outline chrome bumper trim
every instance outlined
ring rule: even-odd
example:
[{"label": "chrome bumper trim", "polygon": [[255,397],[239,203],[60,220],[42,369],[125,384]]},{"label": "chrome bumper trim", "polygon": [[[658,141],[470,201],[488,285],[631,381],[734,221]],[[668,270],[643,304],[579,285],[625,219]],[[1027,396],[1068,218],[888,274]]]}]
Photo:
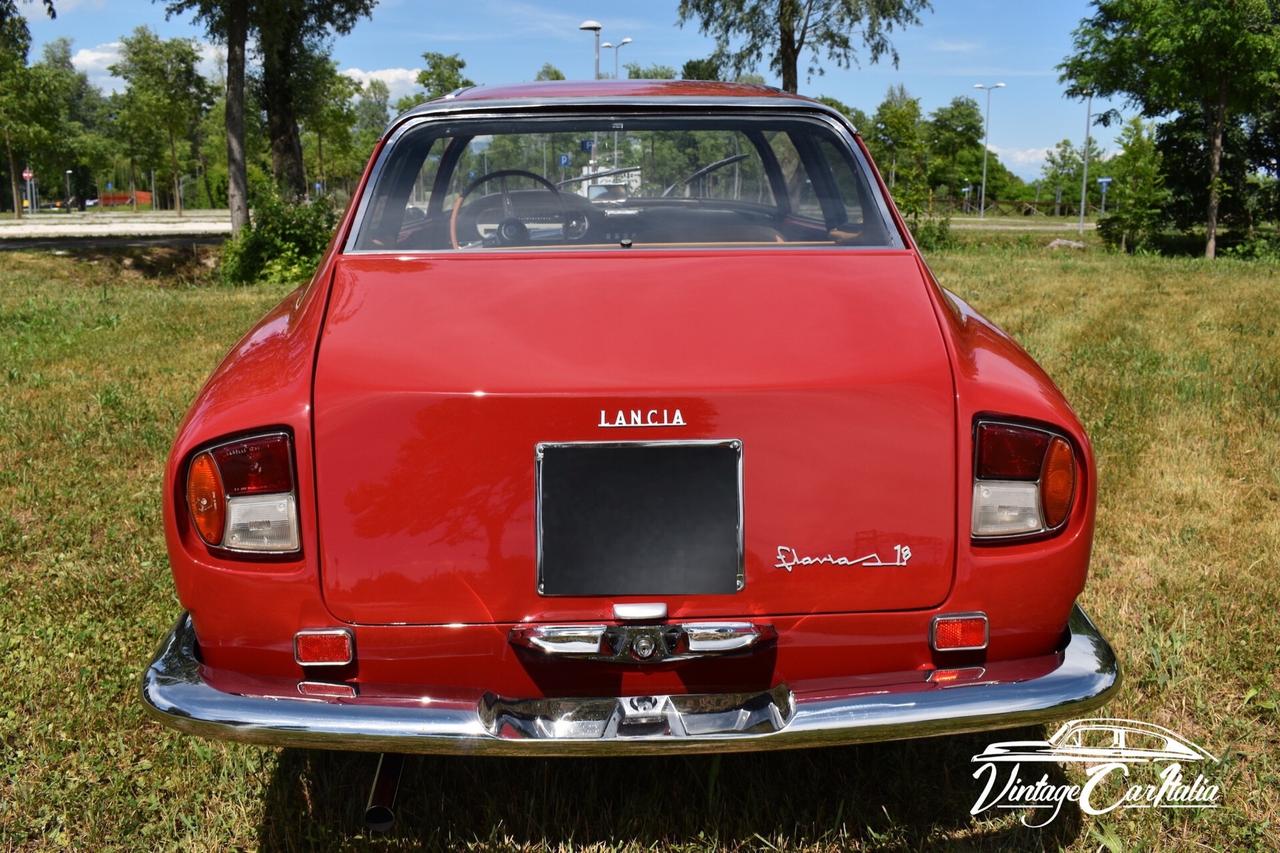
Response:
[{"label": "chrome bumper trim", "polygon": [[380,705],[373,700],[331,701],[243,696],[219,691],[203,680],[190,616],[182,615],[144,674],[141,687],[144,707],[152,717],[179,730],[204,736],[271,745],[409,753],[539,755],[619,755],[763,750],[846,744],[968,732],[1038,723],[1084,713],[1105,703],[1118,688],[1121,675],[1112,649],[1078,606],[1069,617],[1069,637],[1059,666],[1043,676],[1019,682],[987,682],[944,688],[923,681],[919,689],[816,694],[794,693],[781,685],[763,694],[524,700],[485,696],[479,703],[437,702],[427,699]]}]

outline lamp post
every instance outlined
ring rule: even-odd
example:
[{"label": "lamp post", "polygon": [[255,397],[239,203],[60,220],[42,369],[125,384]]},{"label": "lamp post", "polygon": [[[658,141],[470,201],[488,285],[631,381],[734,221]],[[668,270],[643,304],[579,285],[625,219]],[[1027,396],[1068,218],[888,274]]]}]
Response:
[{"label": "lamp post", "polygon": [[1083,153],[1083,169],[1081,189],[1081,199],[1078,230],[1079,235],[1083,236],[1084,230],[1085,214],[1087,201],[1086,196],[1090,147],[1091,111],[1092,92],[1087,92],[1087,101],[1086,128]]},{"label": "lamp post", "polygon": [[71,192],[70,181],[71,183],[72,170],[69,169],[65,171],[66,181],[66,189],[65,202],[67,210],[70,211]]},{"label": "lamp post", "polygon": [[605,49],[612,49],[614,52],[614,79],[619,79],[619,59],[618,55],[621,48],[633,41],[630,37],[625,37],[615,45],[607,41],[600,46]]},{"label": "lamp post", "polygon": [[580,30],[593,32],[595,48],[594,53],[594,79],[600,79],[600,52],[601,46],[600,37],[600,33],[602,29],[602,23],[591,19],[582,22],[579,26]]},{"label": "lamp post", "polygon": [[985,131],[983,165],[979,207],[979,219],[985,219],[985,191],[987,179],[987,164],[989,149],[991,92],[996,89],[1003,88],[1007,85],[1001,81],[993,85],[975,84],[973,88],[986,91],[986,116],[984,122]]},{"label": "lamp post", "polygon": [[[601,47],[608,49],[612,49],[614,53],[614,73],[613,78],[616,80],[619,76],[619,59],[618,55],[622,47],[632,42],[631,37],[625,37],[615,45],[609,42],[605,42]],[[618,168],[618,133],[615,129],[613,136],[613,164],[614,168]]]}]

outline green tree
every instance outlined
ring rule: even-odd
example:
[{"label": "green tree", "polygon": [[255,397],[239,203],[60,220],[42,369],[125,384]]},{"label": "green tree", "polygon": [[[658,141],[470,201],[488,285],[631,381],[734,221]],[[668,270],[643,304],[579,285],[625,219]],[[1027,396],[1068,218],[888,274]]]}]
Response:
[{"label": "green tree", "polygon": [[718,81],[722,79],[720,63],[714,55],[710,57],[698,59],[691,59],[685,62],[681,71],[681,79],[687,80]]},{"label": "green tree", "polygon": [[354,133],[356,146],[366,158],[380,138],[390,119],[390,95],[388,85],[381,80],[371,79],[364,87],[354,105],[355,121]]},{"label": "green tree", "polygon": [[835,109],[845,115],[857,131],[861,133],[867,132],[871,126],[871,121],[864,111],[850,106],[835,98],[827,96],[819,96],[817,100]]},{"label": "green tree", "polygon": [[320,186],[319,193],[324,194],[328,191],[325,154],[325,145],[329,144],[331,160],[340,161],[350,157],[354,143],[353,132],[356,122],[355,97],[362,89],[357,82],[338,72],[336,63],[326,56],[317,57],[308,76],[310,82],[304,99],[299,105],[299,116],[303,129],[312,134],[315,141],[315,177]]},{"label": "green tree", "polygon": [[[1280,64],[1280,4],[1275,0],[1204,0],[1190,5],[1180,0],[1094,0],[1094,15],[1083,20],[1073,34],[1074,51],[1058,68],[1071,96],[1123,95],[1148,118],[1191,113],[1201,118],[1207,130],[1208,196],[1205,213],[1206,240],[1205,257],[1215,257],[1222,186],[1219,177],[1225,135],[1233,120],[1266,102],[1274,103]],[[1105,124],[1118,116],[1106,112],[1099,119]]]},{"label": "green tree", "polygon": [[676,78],[676,72],[673,67],[659,64],[654,64],[647,66],[643,66],[637,63],[628,63],[624,65],[628,79],[649,79],[668,80]]},{"label": "green tree", "polygon": [[20,161],[25,162],[55,137],[62,118],[63,95],[59,90],[58,79],[45,68],[27,66],[27,60],[30,38],[25,19],[15,13],[6,15],[0,25],[0,136],[3,140],[15,218],[21,218]]},{"label": "green tree", "polygon": [[887,53],[896,68],[899,56],[888,38],[893,29],[919,23],[919,14],[930,9],[929,0],[680,0],[678,24],[696,20],[702,33],[715,38],[718,58],[737,73],[753,68],[767,57],[770,68],[780,76],[784,91],[798,92],[798,63],[807,50],[810,60],[807,75],[821,74],[823,58],[845,68],[857,62],[856,48],[859,41],[873,64]]},{"label": "green tree", "polygon": [[203,23],[209,36],[226,48],[225,88],[222,103],[223,124],[225,135],[227,178],[227,199],[233,233],[238,233],[249,221],[248,198],[248,162],[246,154],[246,48],[251,26],[251,0],[173,0],[166,5],[166,15],[190,12]]},{"label": "green tree", "polygon": [[180,150],[189,140],[211,98],[207,81],[197,72],[198,54],[193,41],[179,38],[163,40],[144,25],[122,39],[121,60],[108,68],[111,73],[125,81],[127,87],[123,97],[122,110],[135,128],[149,127],[162,138],[167,154],[175,208],[180,217],[183,211],[181,187],[182,169]]},{"label": "green tree", "polygon": [[983,121],[978,103],[970,97],[956,97],[949,104],[932,111],[926,125],[926,136],[931,158],[930,184],[935,187],[945,186],[954,197],[966,177],[960,174],[960,157],[962,153],[976,149],[981,152]]},{"label": "green tree", "polygon": [[[900,179],[904,181],[907,189],[923,191],[925,187],[927,150],[919,100],[910,96],[901,84],[889,87],[885,97],[870,120],[869,133],[863,133],[873,156],[887,173],[889,187],[895,190]],[[902,207],[904,202],[895,191],[895,197]]]},{"label": "green tree", "polygon": [[250,28],[257,33],[258,54],[261,60],[261,99],[266,112],[272,169],[277,183],[287,198],[299,198],[306,193],[306,180],[298,120],[298,109],[309,83],[306,76],[316,55],[327,55],[327,44],[334,34],[347,34],[359,20],[371,12],[377,0],[263,0],[250,7]]},{"label": "green tree", "polygon": [[1157,235],[1165,219],[1164,210],[1168,195],[1161,172],[1161,159],[1151,127],[1135,116],[1126,125],[1119,136],[1120,153],[1110,161],[1112,180],[1110,191],[1110,211],[1098,225],[1104,236],[1118,244],[1122,250],[1129,248],[1138,249],[1147,247]]},{"label": "green tree", "polygon": [[[1047,192],[1057,198],[1060,189],[1062,203],[1069,205],[1078,205],[1079,190],[1083,177],[1083,163],[1081,147],[1064,138],[1051,150],[1047,152],[1041,174]],[[1105,161],[1103,151],[1091,134],[1089,151],[1090,175],[1095,178],[1104,176],[1106,172],[1102,165]],[[1087,196],[1090,202],[1097,200],[1099,196],[1097,185],[1095,181],[1087,189]]]},{"label": "green tree", "polygon": [[535,77],[535,81],[558,81],[566,79],[564,74],[555,66],[548,62],[542,65]]},{"label": "green tree", "polygon": [[66,38],[57,38],[45,44],[37,68],[46,73],[58,96],[56,125],[58,129],[41,149],[36,161],[46,174],[63,174],[71,172],[61,187],[83,203],[94,184],[94,177],[109,168],[115,147],[107,132],[109,119],[108,104],[101,91],[90,82],[86,74],[75,69],[71,60],[71,41]]}]

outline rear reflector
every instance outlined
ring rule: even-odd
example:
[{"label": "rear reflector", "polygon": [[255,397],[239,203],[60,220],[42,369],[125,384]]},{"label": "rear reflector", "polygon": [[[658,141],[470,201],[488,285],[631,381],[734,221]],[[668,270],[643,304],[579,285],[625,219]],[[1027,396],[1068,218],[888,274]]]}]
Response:
[{"label": "rear reflector", "polygon": [[353,644],[350,632],[344,629],[302,630],[294,636],[295,662],[305,666],[336,666],[348,664],[353,660]]},{"label": "rear reflector", "polygon": [[355,698],[357,694],[357,688],[353,685],[338,683],[304,681],[297,684],[299,693],[305,696],[321,698]]},{"label": "rear reflector", "polygon": [[986,648],[988,640],[988,621],[985,614],[975,613],[950,616],[938,616],[933,620],[931,642],[933,648],[938,651],[979,650]]},{"label": "rear reflector", "polygon": [[985,667],[967,667],[965,668],[939,669],[934,671],[928,680],[941,686],[970,683],[981,679],[985,674]]}]

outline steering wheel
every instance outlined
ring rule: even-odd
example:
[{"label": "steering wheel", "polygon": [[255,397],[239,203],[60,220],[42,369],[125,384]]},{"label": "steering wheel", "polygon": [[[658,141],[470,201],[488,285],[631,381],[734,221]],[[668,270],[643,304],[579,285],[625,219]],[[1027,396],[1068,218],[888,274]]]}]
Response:
[{"label": "steering wheel", "polygon": [[527,177],[540,184],[554,195],[562,211],[561,229],[563,238],[564,222],[568,217],[568,211],[561,194],[554,184],[533,172],[517,169],[505,169],[490,172],[480,176],[470,183],[456,199],[451,213],[449,229],[450,240],[453,249],[461,249],[458,237],[458,226],[459,214],[465,200],[483,184],[496,179],[500,181],[500,190],[503,218],[499,225],[495,236],[499,245],[520,245],[527,243],[529,235],[528,228],[516,214],[515,207],[507,188],[507,177]]}]

